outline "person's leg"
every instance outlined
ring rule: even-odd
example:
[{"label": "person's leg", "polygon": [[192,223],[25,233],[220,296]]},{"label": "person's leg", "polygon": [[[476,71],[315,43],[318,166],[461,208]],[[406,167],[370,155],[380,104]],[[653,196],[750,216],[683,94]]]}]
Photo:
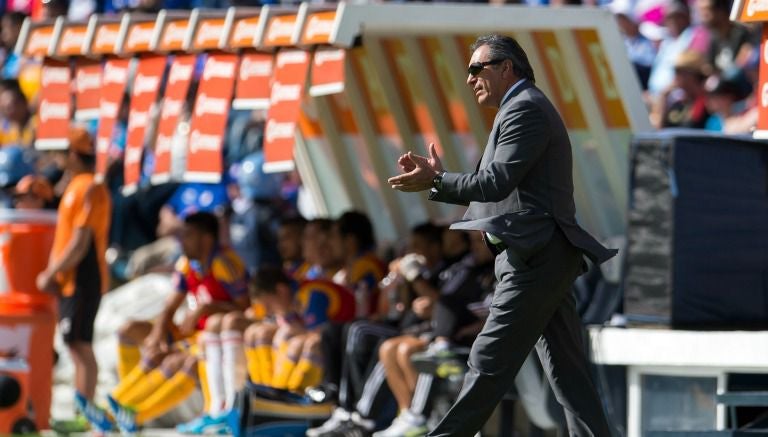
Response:
[{"label": "person's leg", "polygon": [[130,372],[133,368],[139,364],[141,360],[141,355],[140,348],[141,344],[149,334],[152,328],[151,323],[146,321],[129,321],[118,330],[118,360],[117,367],[119,379],[122,381]]},{"label": "person's leg", "polygon": [[251,326],[246,330],[248,348],[246,352],[249,374],[252,382],[264,385],[271,385],[274,371],[273,366],[273,340],[278,327],[271,323],[260,322]]},{"label": "person's leg", "polygon": [[411,399],[411,391],[408,386],[406,378],[399,364],[397,355],[400,344],[412,337],[406,336],[401,336],[392,338],[383,342],[379,350],[379,358],[384,368],[387,383],[397,402],[399,411],[403,411],[409,407]]},{"label": "person's leg", "polygon": [[611,433],[603,408],[601,400],[593,383],[589,370],[587,358],[583,348],[582,325],[575,307],[575,298],[571,293],[561,304],[544,331],[536,346],[537,352],[554,393],[559,403],[563,405],[570,436],[588,436],[609,437]]},{"label": "person's leg", "polygon": [[562,301],[570,291],[573,281],[581,268],[582,258],[579,252],[569,244],[562,245],[558,240],[566,238],[556,231],[551,242],[542,250],[529,258],[525,265],[512,265],[506,251],[496,258],[496,276],[498,281],[494,294],[488,318],[481,332],[473,344],[468,362],[469,368],[461,391],[455,403],[439,424],[428,435],[434,437],[440,436],[471,437],[482,427],[497,405],[514,382],[514,378],[529,352],[534,346]]},{"label": "person's leg", "polygon": [[[275,359],[275,369],[274,378],[272,382],[272,387],[280,389],[288,389],[289,381],[290,377],[297,365],[301,356],[306,338],[306,335],[297,335],[285,340],[283,340],[278,348],[278,352],[279,356]],[[280,332],[279,329],[276,338]]]},{"label": "person's leg", "polygon": [[139,364],[132,369],[126,377],[122,379],[109,396],[116,402],[124,406],[133,406],[142,401],[162,383],[165,381],[165,375],[158,368],[168,354],[169,353],[158,349],[144,351],[144,356]]},{"label": "person's leg", "polygon": [[362,397],[364,388],[374,368],[378,362],[378,351],[382,343],[387,339],[399,334],[399,330],[392,326],[378,322],[364,321],[358,321],[351,324],[347,332],[344,363],[342,375],[342,385],[346,389],[342,392],[344,396],[340,396],[339,404],[349,411],[353,410],[356,402]]},{"label": "person's leg", "polygon": [[223,411],[225,399],[222,362],[222,346],[220,334],[222,328],[223,314],[213,314],[207,318],[204,330],[199,336],[199,340],[205,361],[207,385],[210,399],[209,407],[207,413],[215,417]]},{"label": "person's leg", "polygon": [[243,380],[238,377],[238,370],[242,368],[244,359],[243,346],[243,332],[250,323],[241,312],[237,311],[226,314],[223,318],[221,332],[223,378],[225,398],[225,410],[231,410],[234,406],[237,391],[241,388],[239,383]]},{"label": "person's leg", "polygon": [[412,395],[416,385],[418,374],[411,363],[411,359],[412,355],[425,349],[428,343],[427,341],[414,337],[404,337],[402,342],[398,346],[396,357],[397,362],[401,372],[405,380],[410,393]]},{"label": "person's leg", "polygon": [[321,342],[321,337],[319,333],[310,332],[305,335],[302,347],[301,357],[289,378],[287,389],[294,391],[299,391],[308,387],[315,386],[321,382],[323,376]]},{"label": "person's leg", "polygon": [[75,389],[87,399],[92,400],[94,396],[97,382],[98,371],[98,367],[92,347],[91,343],[78,341],[67,344],[75,369],[75,376],[74,381]]}]

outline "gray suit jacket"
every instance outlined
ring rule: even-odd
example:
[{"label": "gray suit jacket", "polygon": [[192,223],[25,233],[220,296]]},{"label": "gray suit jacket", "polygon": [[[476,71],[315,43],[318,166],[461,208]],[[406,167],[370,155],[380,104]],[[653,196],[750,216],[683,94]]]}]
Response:
[{"label": "gray suit jacket", "polygon": [[573,190],[571,144],[561,117],[546,96],[530,82],[526,81],[518,86],[501,106],[496,116],[483,156],[474,173],[445,173],[441,190],[430,192],[430,200],[459,204],[470,205],[462,220],[452,225],[451,229],[476,230],[488,232],[498,237],[523,261],[541,249],[549,242],[556,227],[560,228],[571,243],[598,265],[615,255],[618,251],[606,249],[576,223]]}]

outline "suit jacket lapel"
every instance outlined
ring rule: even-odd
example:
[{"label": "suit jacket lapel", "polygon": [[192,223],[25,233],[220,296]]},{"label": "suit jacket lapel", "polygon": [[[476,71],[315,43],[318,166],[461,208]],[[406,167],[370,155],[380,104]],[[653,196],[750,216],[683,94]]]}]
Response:
[{"label": "suit jacket lapel", "polygon": [[483,168],[491,161],[493,156],[495,153],[495,139],[500,122],[499,120],[501,115],[504,111],[506,106],[509,105],[512,100],[524,90],[533,86],[530,80],[526,80],[520,84],[503,100],[495,117],[492,130],[489,135],[488,141],[481,159],[478,163],[476,168],[476,172]]}]

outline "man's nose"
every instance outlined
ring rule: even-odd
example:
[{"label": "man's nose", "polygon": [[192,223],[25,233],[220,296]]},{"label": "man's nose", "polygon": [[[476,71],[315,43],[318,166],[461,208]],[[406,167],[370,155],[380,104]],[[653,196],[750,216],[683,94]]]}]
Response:
[{"label": "man's nose", "polygon": [[477,78],[477,77],[470,74],[469,73],[466,81],[467,85],[472,86],[473,86],[474,82],[476,82]]}]

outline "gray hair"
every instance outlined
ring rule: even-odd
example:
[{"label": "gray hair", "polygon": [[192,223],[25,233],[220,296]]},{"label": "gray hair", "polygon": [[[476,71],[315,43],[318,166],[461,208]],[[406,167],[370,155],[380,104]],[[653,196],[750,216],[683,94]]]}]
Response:
[{"label": "gray hair", "polygon": [[511,37],[497,34],[492,34],[479,37],[470,47],[472,53],[480,47],[485,46],[489,47],[490,60],[503,59],[509,59],[513,65],[513,71],[518,77],[527,79],[535,83],[534,72],[528,60],[526,53],[515,39]]}]

